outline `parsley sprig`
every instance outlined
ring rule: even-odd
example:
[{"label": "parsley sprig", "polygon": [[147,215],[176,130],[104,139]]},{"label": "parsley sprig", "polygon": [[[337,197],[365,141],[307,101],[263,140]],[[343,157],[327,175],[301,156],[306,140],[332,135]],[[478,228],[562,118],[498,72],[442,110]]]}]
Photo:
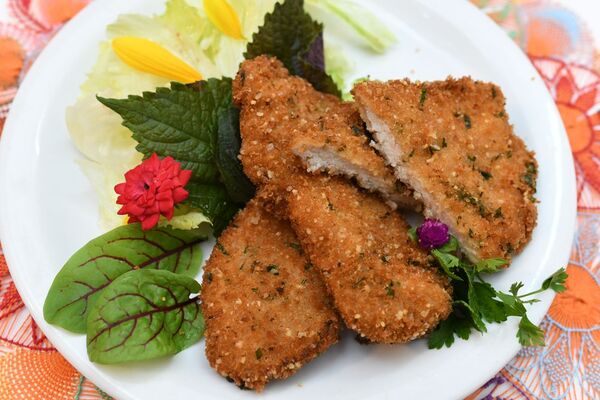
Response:
[{"label": "parsley sprig", "polygon": [[[531,322],[527,315],[526,305],[540,301],[533,296],[549,289],[559,293],[564,291],[567,274],[564,268],[558,270],[544,281],[539,289],[525,294],[518,294],[525,284],[521,282],[512,283],[508,293],[496,290],[490,283],[486,282],[482,275],[497,272],[508,263],[502,259],[491,259],[483,260],[475,264],[469,262],[461,257],[458,241],[452,236],[447,244],[437,249],[433,249],[430,253],[447,276],[451,278],[453,286],[453,310],[449,318],[441,322],[429,337],[428,345],[430,349],[438,349],[444,346],[449,347],[455,342],[455,336],[465,340],[469,338],[472,331],[487,332],[487,325],[493,323],[502,323],[512,316],[520,318],[517,335],[519,343],[524,346],[544,346],[544,331]],[[408,235],[416,241],[415,231],[411,229]]]}]

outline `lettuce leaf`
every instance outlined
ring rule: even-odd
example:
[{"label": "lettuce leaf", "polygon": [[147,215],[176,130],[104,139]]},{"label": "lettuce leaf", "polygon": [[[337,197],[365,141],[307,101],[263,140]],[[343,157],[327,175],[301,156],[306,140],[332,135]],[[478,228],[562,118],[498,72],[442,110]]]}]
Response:
[{"label": "lettuce leaf", "polygon": [[121,125],[121,120],[118,115],[101,105],[94,96],[86,96],[81,98],[73,105],[66,109],[66,123],[73,142],[79,151],[89,160],[104,164],[117,163],[122,163],[126,165],[136,165],[141,159],[141,155],[134,150],[136,143],[131,136],[131,132]]},{"label": "lettuce leaf", "polygon": [[211,231],[211,222],[203,213],[185,205],[176,205],[175,212],[173,217],[170,221],[163,217],[159,220],[158,227],[170,227],[174,229],[185,230],[189,230],[201,228],[207,237]]},{"label": "lettuce leaf", "polygon": [[364,39],[371,49],[377,52],[381,53],[397,41],[396,37],[378,18],[361,6],[350,0],[307,0],[308,10],[317,15],[316,11],[318,10],[335,15],[339,18],[355,31],[358,35]]},{"label": "lettuce leaf", "polygon": [[337,86],[342,92],[342,99],[347,101],[352,100],[352,95],[347,90],[346,83],[354,67],[354,63],[346,57],[341,49],[337,46],[325,44],[325,69],[328,75],[330,75]]},{"label": "lettuce leaf", "polygon": [[104,230],[110,230],[126,223],[126,218],[122,216],[117,215],[120,206],[116,204],[117,195],[114,191],[114,185],[124,180],[123,174],[132,167],[120,164],[104,163],[100,163],[86,159],[80,159],[76,161],[81,169],[97,193],[99,216],[99,225]]}]

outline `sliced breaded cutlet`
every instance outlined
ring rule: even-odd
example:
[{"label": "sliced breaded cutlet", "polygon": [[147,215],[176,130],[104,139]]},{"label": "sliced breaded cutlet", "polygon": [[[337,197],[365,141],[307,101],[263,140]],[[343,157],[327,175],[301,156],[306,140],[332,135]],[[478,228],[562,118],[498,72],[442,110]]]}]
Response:
[{"label": "sliced breaded cutlet", "polygon": [[439,322],[447,318],[452,308],[451,289],[448,280],[428,258],[428,254],[412,241],[407,234],[409,227],[399,213],[392,211],[378,196],[362,192],[344,180],[321,175],[296,180],[292,185],[294,189],[288,197],[288,211],[292,225],[311,261],[319,270],[333,298],[336,307],[347,326],[372,342],[381,343],[402,343],[422,337],[437,326]]},{"label": "sliced breaded cutlet", "polygon": [[364,123],[360,117],[359,113],[348,108],[347,112],[335,113],[321,118],[293,138],[291,143],[292,151],[301,158],[308,172],[325,172],[331,175],[339,175],[356,179],[358,185],[370,191],[381,194],[383,198],[399,208],[419,211],[422,205],[414,198],[412,190],[395,178],[393,171],[375,151],[369,144],[370,139],[365,130]]},{"label": "sliced breaded cutlet", "polygon": [[252,201],[235,218],[231,225],[223,232],[204,269],[202,299],[203,314],[206,321],[206,355],[211,366],[219,373],[239,386],[261,391],[270,380],[286,378],[337,342],[339,337],[340,323],[326,290],[317,272],[312,268],[288,222],[279,221],[262,209],[256,201]]},{"label": "sliced breaded cutlet", "polygon": [[459,240],[467,256],[473,261],[488,258],[500,257],[508,260],[528,243],[536,223],[537,215],[535,194],[536,190],[537,163],[532,152],[528,151],[523,141],[514,135],[505,110],[505,99],[500,88],[492,84],[474,81],[470,78],[450,79],[443,81],[423,83],[400,80],[385,82],[370,81],[358,84],[353,90],[354,97],[363,118],[376,141],[378,150],[395,169],[397,177],[412,188],[423,203],[425,216],[437,218],[449,225],[451,231]]},{"label": "sliced breaded cutlet", "polygon": [[[260,57],[243,63],[234,84],[234,98],[241,108],[240,120],[242,141],[241,160],[245,170],[259,186],[257,196],[269,203],[278,203],[279,215],[290,219],[302,245],[316,269],[320,272],[337,308],[347,325],[371,341],[381,343],[398,343],[418,338],[433,328],[451,312],[451,293],[447,279],[428,263],[427,254],[408,239],[408,227],[399,214],[391,210],[379,196],[362,192],[348,181],[341,178],[307,173],[291,150],[292,138],[305,137],[307,130],[314,130],[313,124],[343,115],[343,108],[337,100],[331,104],[331,98],[317,92],[304,80],[294,77],[281,78],[287,73],[278,61]],[[276,152],[275,156],[265,155],[265,149]],[[324,130],[337,124],[323,123]],[[329,103],[322,110],[315,105]]]},{"label": "sliced breaded cutlet", "polygon": [[[418,203],[404,185],[397,186],[391,172],[368,145],[363,125],[353,103],[344,103],[334,96],[318,92],[304,79],[290,75],[281,62],[274,58],[262,56],[243,63],[234,84],[234,99],[237,104],[242,104],[241,117],[245,134],[240,153],[246,160],[243,171],[255,185],[263,186],[263,192],[270,191],[270,199],[276,205],[282,200],[281,195],[287,187],[287,178],[307,169],[292,153],[293,142],[297,144],[297,152],[308,156],[307,150],[313,154],[340,148],[345,143],[344,151],[334,151],[336,157],[320,157],[319,167],[338,174],[357,179],[357,183],[369,190],[378,191],[401,207],[415,208]],[[319,131],[298,131],[302,128],[322,123],[339,124],[341,130],[334,135],[332,130],[327,130],[329,136],[319,136]],[[335,120],[323,122],[333,116]],[[273,211],[278,209],[269,206]],[[318,161],[312,157],[313,163]]]}]

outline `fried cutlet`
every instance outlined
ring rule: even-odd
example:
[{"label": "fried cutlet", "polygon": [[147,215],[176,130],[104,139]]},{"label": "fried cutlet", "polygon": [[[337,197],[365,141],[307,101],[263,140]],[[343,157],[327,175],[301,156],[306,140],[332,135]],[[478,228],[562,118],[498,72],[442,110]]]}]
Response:
[{"label": "fried cutlet", "polygon": [[302,134],[293,136],[291,144],[292,151],[301,158],[308,172],[326,172],[331,175],[338,175],[356,179],[358,185],[370,191],[381,194],[383,198],[402,209],[420,210],[421,204],[415,199],[411,190],[395,178],[393,171],[375,151],[369,144],[369,138],[366,133],[364,124],[358,112],[348,108],[341,113],[335,113],[321,118],[309,128],[303,130]]},{"label": "fried cutlet", "polygon": [[354,97],[363,118],[376,141],[378,150],[395,169],[398,178],[412,188],[423,203],[425,216],[439,219],[448,225],[452,234],[458,238],[466,255],[473,261],[497,257],[509,260],[513,254],[518,253],[529,241],[537,219],[535,192],[537,173],[537,163],[532,152],[528,151],[523,141],[514,135],[505,110],[505,99],[500,88],[492,84],[474,81],[470,78],[450,79],[445,81],[422,83],[403,80],[384,82],[371,81],[358,84],[353,90]]},{"label": "fried cutlet", "polygon": [[[357,183],[369,190],[376,190],[402,208],[418,209],[419,205],[405,185],[396,185],[393,175],[368,145],[363,123],[353,103],[344,103],[334,96],[318,92],[304,79],[291,76],[278,60],[264,56],[260,56],[249,62],[243,63],[234,84],[234,101],[243,105],[240,118],[245,121],[246,140],[242,143],[240,154],[245,159],[244,172],[255,185],[263,187],[263,191],[269,191],[272,204],[266,206],[272,211],[277,211],[276,205],[282,201],[287,186],[286,177],[300,173],[307,168],[291,153],[294,146],[298,153],[310,156],[307,152],[319,153],[315,146],[324,149],[323,143],[327,144],[328,151],[333,145],[337,149],[344,145],[345,151],[334,151],[335,157],[321,158],[320,167],[334,173],[357,179]],[[299,128],[325,124],[337,124],[343,128],[340,133],[328,128],[328,135],[322,131],[306,130],[300,134]],[[326,122],[330,116],[335,116],[335,120]],[[319,161],[311,157],[314,163]]]},{"label": "fried cutlet", "polygon": [[204,268],[202,299],[202,308],[206,324],[206,356],[211,366],[219,373],[239,386],[261,391],[269,380],[286,378],[338,341],[340,323],[322,281],[305,256],[297,238],[288,223],[276,219],[266,212],[253,200],[236,217],[220,238]]},{"label": "fried cutlet", "polygon": [[319,270],[334,300],[334,304],[348,327],[375,343],[399,343],[417,339],[436,327],[439,322],[447,318],[452,308],[451,291],[447,277],[440,274],[438,268],[430,265],[429,255],[408,237],[409,226],[398,213],[393,211],[375,195],[361,192],[345,180],[323,176],[297,180],[292,184],[294,188],[287,201],[289,215],[292,225],[311,261]]},{"label": "fried cutlet", "polygon": [[[305,135],[307,130],[314,130],[320,119],[341,118],[343,111],[338,100],[315,91],[305,80],[290,76],[277,60],[260,57],[243,63],[234,83],[234,99],[241,108],[240,120],[242,141],[241,161],[246,172],[259,188],[257,196],[269,204],[278,204],[279,215],[291,219],[293,227],[315,268],[320,272],[338,310],[348,326],[373,342],[386,343],[404,342],[422,336],[448,315],[451,309],[451,299],[448,280],[428,265],[427,253],[408,240],[406,223],[376,195],[363,193],[346,180],[308,174],[291,151],[292,138]],[[265,155],[266,150],[274,153]]]}]

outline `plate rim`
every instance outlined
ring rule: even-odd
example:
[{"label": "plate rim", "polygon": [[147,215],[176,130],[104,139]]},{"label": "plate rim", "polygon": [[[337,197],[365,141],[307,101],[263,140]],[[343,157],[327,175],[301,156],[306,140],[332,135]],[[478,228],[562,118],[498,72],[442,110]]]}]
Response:
[{"label": "plate rim", "polygon": [[[16,116],[26,104],[26,96],[44,70],[46,64],[53,61],[53,55],[67,38],[80,29],[84,21],[91,19],[93,14],[107,7],[107,2],[92,2],[74,18],[66,24],[42,51],[23,81],[15,98],[4,127],[4,132],[0,140],[0,187],[8,187],[8,150],[16,140],[17,120]],[[450,1],[444,0],[412,0],[422,4],[427,8],[442,13],[456,7],[460,8],[459,20],[484,28],[510,57],[518,61],[520,65],[527,69],[526,73],[536,77],[538,84],[544,84],[540,76],[523,51],[487,16],[478,10],[473,4],[459,0]],[[26,280],[17,266],[19,262],[13,242],[16,236],[9,234],[10,227],[7,222],[11,219],[6,204],[10,204],[10,191],[6,190],[4,194],[0,194],[0,237],[3,237],[3,249],[10,273],[27,309],[41,328],[47,325],[43,318],[42,310],[32,306],[31,295],[28,291]],[[62,331],[51,330],[47,333],[43,330],[49,340],[74,367],[103,390],[122,400],[136,398],[124,388],[115,385],[110,376],[97,368],[94,364],[86,363],[79,358],[69,357],[71,347],[61,339]],[[563,205],[568,206],[563,215],[555,217],[567,221],[571,220],[572,224],[562,224],[563,229],[573,239],[576,223],[576,204],[575,173],[572,156],[565,129],[555,104],[549,92],[545,90],[547,99],[553,104],[550,117],[560,122],[561,138],[561,155],[571,166],[563,175],[565,187],[569,189],[563,195]],[[487,375],[484,379],[469,377],[467,385],[462,384],[463,390],[455,390],[464,397],[469,394],[499,370],[494,367],[493,371],[488,373],[493,368],[483,366],[481,372],[477,377]],[[554,296],[545,295],[536,306],[537,313],[545,316]],[[515,339],[515,345],[501,358],[502,364],[501,368],[511,360],[521,347]],[[564,257],[567,264],[572,245],[569,241],[569,252],[565,251]],[[540,323],[538,317],[534,323]]]}]

